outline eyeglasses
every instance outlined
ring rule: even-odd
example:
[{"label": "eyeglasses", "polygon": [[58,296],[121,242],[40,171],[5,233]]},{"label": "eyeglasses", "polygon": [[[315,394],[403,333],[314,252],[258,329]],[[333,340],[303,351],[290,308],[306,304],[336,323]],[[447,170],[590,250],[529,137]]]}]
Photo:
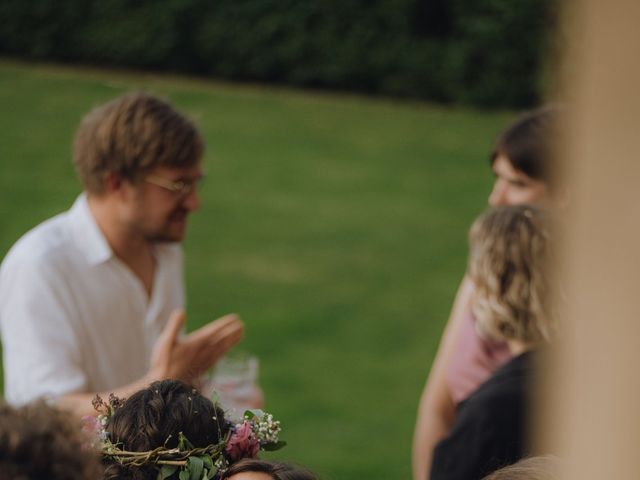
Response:
[{"label": "eyeglasses", "polygon": [[192,180],[187,181],[183,180],[172,181],[155,175],[149,175],[143,180],[149,183],[161,187],[180,196],[186,196],[193,192],[197,189],[204,178],[204,175]]}]

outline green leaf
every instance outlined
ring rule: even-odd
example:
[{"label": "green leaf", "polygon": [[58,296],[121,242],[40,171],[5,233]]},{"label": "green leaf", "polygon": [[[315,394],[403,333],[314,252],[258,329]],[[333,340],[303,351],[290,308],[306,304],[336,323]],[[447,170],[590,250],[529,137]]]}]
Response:
[{"label": "green leaf", "polygon": [[209,480],[213,479],[218,472],[218,468],[215,466],[214,466],[210,469],[209,470],[207,475],[207,479]]},{"label": "green leaf", "polygon": [[213,462],[212,458],[208,455],[203,455],[203,456],[198,457],[202,459],[205,469],[206,467],[209,471],[210,470],[213,468]]},{"label": "green leaf", "polygon": [[265,451],[275,451],[280,449],[287,445],[287,441],[279,441],[275,443],[269,443],[261,446],[261,449]]},{"label": "green leaf", "polygon": [[178,468],[178,466],[174,465],[162,465],[159,471],[157,478],[157,480],[163,480],[168,478],[176,472]]},{"label": "green leaf", "polygon": [[201,480],[204,468],[204,464],[203,460],[199,457],[194,456],[188,458],[187,471],[188,469],[190,473],[189,480]]},{"label": "green leaf", "polygon": [[259,419],[260,419],[264,416],[264,412],[260,409],[249,409],[244,412],[244,418],[249,420],[255,417]]},{"label": "green leaf", "polygon": [[187,450],[191,450],[195,447],[193,445],[186,437],[182,432],[179,432],[178,437],[178,448],[182,451]]},{"label": "green leaf", "polygon": [[190,480],[190,473],[188,469],[183,469],[185,470],[181,470],[179,476],[179,480]]}]

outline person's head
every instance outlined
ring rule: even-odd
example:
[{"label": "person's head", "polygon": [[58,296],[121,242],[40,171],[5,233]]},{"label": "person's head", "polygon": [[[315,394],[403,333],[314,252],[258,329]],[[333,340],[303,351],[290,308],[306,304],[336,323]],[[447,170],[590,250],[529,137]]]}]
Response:
[{"label": "person's head", "polygon": [[560,478],[558,458],[550,455],[525,458],[512,465],[503,468],[485,477],[483,480],[557,480]]},{"label": "person's head", "polygon": [[495,339],[514,342],[531,347],[550,341],[557,329],[551,303],[551,282],[547,267],[551,256],[550,231],[550,219],[543,211],[531,206],[521,205],[497,207],[480,216],[473,224],[470,230],[470,252],[468,264],[468,273],[475,286],[471,306],[477,321],[476,325],[480,332]]},{"label": "person's head", "polygon": [[69,414],[49,406],[42,401],[19,408],[15,408],[5,404],[0,404],[0,478],[27,480],[49,479],[54,480],[83,480],[100,478],[102,471],[97,453],[88,448],[88,440],[81,431],[81,425]]},{"label": "person's head", "polygon": [[199,165],[203,151],[203,140],[194,125],[165,101],[147,93],[133,93],[118,98],[94,109],[85,115],[76,133],[74,145],[74,164],[86,191],[97,196],[105,192],[107,179],[110,175],[116,175],[121,179],[135,184],[159,167],[180,169]]},{"label": "person's head", "polygon": [[231,466],[224,476],[224,480],[318,480],[318,477],[306,469],[281,462],[274,462],[255,459],[244,459]]},{"label": "person's head", "polygon": [[[225,437],[229,429],[229,425],[224,416],[224,412],[192,387],[178,380],[165,380],[152,383],[149,387],[137,392],[123,402],[122,406],[116,409],[109,419],[105,428],[111,442],[120,444],[125,451],[149,451],[160,447],[173,448],[178,446],[179,435],[181,432],[194,447],[199,448],[217,444]],[[153,465],[130,467],[122,466],[114,461],[106,466],[107,478],[155,480],[159,470]]]},{"label": "person's head", "polygon": [[490,162],[496,178],[488,201],[491,206],[525,204],[547,204],[551,195],[552,160],[554,147],[557,139],[557,128],[559,108],[548,106],[524,113],[513,122],[499,137],[490,156]]},{"label": "person's head", "polygon": [[134,93],[123,96],[96,108],[84,117],[76,133],[74,144],[74,163],[85,190],[90,197],[102,199],[106,197],[117,199],[115,210],[119,221],[151,241],[180,241],[184,234],[186,215],[200,206],[195,187],[202,177],[201,162],[203,151],[203,140],[195,126],[167,102],[148,93]]}]

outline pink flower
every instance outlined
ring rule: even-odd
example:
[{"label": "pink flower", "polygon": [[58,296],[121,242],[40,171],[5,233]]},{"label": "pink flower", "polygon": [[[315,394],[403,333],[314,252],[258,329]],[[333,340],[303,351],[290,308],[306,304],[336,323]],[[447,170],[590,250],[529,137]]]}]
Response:
[{"label": "pink flower", "polygon": [[92,434],[98,436],[102,429],[99,419],[95,416],[90,415],[86,415],[81,418],[82,426],[82,431],[90,435]]},{"label": "pink flower", "polygon": [[98,449],[101,443],[103,430],[99,418],[90,415],[81,417],[82,427],[82,431],[85,437],[84,447],[89,450]]},{"label": "pink flower", "polygon": [[250,423],[246,421],[236,427],[228,442],[225,449],[231,461],[236,461],[242,458],[255,458],[260,448],[260,443],[253,433]]}]

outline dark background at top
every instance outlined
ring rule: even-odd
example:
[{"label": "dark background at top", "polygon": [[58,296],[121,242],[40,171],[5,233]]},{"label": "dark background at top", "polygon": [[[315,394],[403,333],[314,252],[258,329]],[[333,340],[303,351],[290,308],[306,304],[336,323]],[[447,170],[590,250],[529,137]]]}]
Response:
[{"label": "dark background at top", "polygon": [[539,102],[544,86],[544,65],[553,48],[549,39],[557,16],[555,3],[550,0],[218,0],[163,0],[157,1],[109,0],[0,0],[0,55],[29,59],[185,73],[214,78],[415,98],[437,102],[485,107],[527,107]]}]

